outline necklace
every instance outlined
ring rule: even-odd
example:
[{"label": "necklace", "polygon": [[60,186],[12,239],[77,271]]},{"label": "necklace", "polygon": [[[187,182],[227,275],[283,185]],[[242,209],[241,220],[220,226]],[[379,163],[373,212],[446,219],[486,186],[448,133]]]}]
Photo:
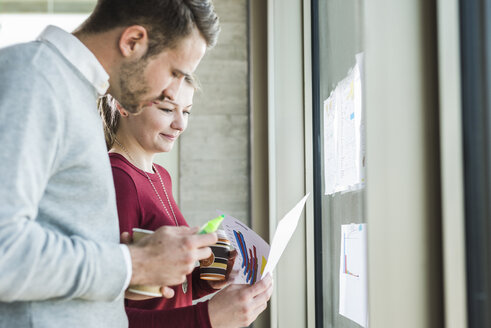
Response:
[{"label": "necklace", "polygon": [[[153,164],[152,162],[152,169],[156,172],[158,176],[163,190],[167,200],[167,202],[172,213],[172,216],[175,222],[176,226],[179,226],[177,219],[170,201],[169,197],[162,179],[160,174]],[[145,170],[142,170],[146,176],[152,187],[160,202],[166,213],[168,217],[171,217],[161,197],[151,179]],[[119,141],[119,140],[115,138],[114,142],[115,141],[128,156],[130,160],[134,163],[136,163],[127,150]]]},{"label": "necklace", "polygon": [[[172,213],[176,226],[180,226],[179,225],[174,212],[164,184],[161,176],[158,171],[152,163],[152,168],[157,174],[161,183],[163,190]],[[152,187],[166,213],[168,217],[170,217],[169,213],[163,201],[153,183],[151,179],[145,170],[142,170],[146,176]],[[130,160],[134,163],[136,163],[127,150],[119,141],[116,137],[114,140],[119,146],[128,156]],[[186,279],[182,284],[182,291],[187,294],[188,286],[187,276]]]}]

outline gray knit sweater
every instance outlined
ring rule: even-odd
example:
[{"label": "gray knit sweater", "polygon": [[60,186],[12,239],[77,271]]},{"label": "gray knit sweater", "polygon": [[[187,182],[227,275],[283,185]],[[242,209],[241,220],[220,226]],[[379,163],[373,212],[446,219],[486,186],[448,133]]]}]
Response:
[{"label": "gray knit sweater", "polygon": [[0,50],[0,327],[91,327],[127,327],[127,321],[121,295],[127,272],[122,252],[120,248],[114,187],[101,124],[96,107],[97,92],[95,87],[50,42],[36,41]]}]

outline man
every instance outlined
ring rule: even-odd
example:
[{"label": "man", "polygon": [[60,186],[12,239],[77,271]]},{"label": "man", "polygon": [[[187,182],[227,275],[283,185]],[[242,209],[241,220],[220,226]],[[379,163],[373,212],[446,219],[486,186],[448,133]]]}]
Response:
[{"label": "man", "polygon": [[173,100],[184,78],[195,70],[207,48],[214,45],[219,30],[217,18],[210,0],[100,0],[92,14],[73,35],[54,27],[48,27],[35,42],[0,49],[0,182],[0,327],[126,327],[127,321],[123,306],[123,292],[129,284],[145,284],[170,286],[182,283],[198,259],[207,258],[211,253],[207,246],[216,242],[216,234],[196,235],[196,229],[165,227],[136,245],[120,245],[113,183],[101,125],[96,106],[97,98],[109,91],[128,111],[137,112],[147,103],[167,98]]}]

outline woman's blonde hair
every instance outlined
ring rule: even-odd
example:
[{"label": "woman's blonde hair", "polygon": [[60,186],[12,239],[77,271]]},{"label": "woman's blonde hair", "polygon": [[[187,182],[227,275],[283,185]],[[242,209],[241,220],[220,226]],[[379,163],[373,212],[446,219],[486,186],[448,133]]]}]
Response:
[{"label": "woman's blonde hair", "polygon": [[[103,122],[103,126],[107,150],[109,150],[113,147],[115,140],[116,132],[118,131],[121,117],[121,113],[117,110],[116,101],[110,94],[106,94],[98,99],[98,110]],[[191,86],[196,90],[200,90],[199,84],[197,80],[194,76],[186,76],[184,82]]]}]

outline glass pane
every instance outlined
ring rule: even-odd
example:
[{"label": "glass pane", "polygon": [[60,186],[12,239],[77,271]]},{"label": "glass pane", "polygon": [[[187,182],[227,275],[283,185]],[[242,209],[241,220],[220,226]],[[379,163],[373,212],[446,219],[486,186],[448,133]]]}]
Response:
[{"label": "glass pane", "polygon": [[490,234],[491,210],[489,201],[491,194],[491,114],[491,51],[491,0],[460,0],[460,13],[462,93],[463,152],[464,176],[466,248],[468,320],[468,328],[489,327],[491,323],[491,252],[489,246],[491,242]]},{"label": "glass pane", "polygon": [[322,239],[315,244],[322,249],[318,264],[322,267],[322,277],[317,277],[318,287],[322,284],[322,310],[322,316],[317,315],[317,319],[322,321],[322,327],[361,327],[355,322],[340,314],[340,267],[343,266],[343,274],[349,274],[354,279],[366,278],[366,274],[361,274],[351,267],[346,254],[348,248],[347,239],[342,250],[342,225],[354,224],[358,228],[360,224],[366,222],[364,209],[365,189],[364,173],[365,169],[365,139],[363,97],[363,0],[318,0],[313,7],[314,23],[314,48],[317,52],[314,56],[314,85],[314,105],[319,115],[315,121],[318,133],[316,150],[320,155],[317,159],[317,176],[320,181],[316,189],[316,219],[322,232],[318,236]]}]

